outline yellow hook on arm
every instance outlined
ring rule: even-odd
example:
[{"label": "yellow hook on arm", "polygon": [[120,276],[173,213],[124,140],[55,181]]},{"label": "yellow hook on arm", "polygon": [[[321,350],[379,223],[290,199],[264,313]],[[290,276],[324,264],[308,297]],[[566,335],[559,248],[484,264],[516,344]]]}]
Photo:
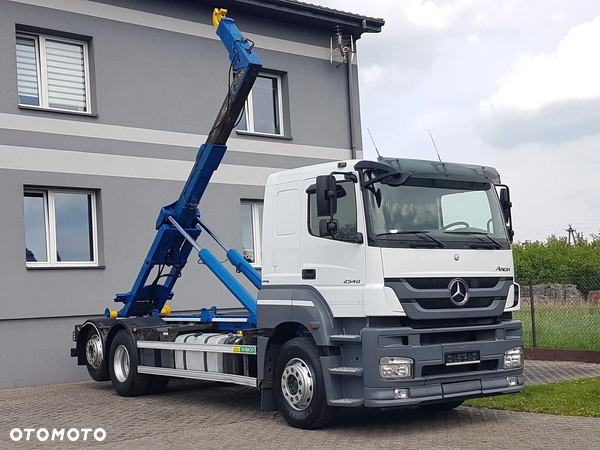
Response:
[{"label": "yellow hook on arm", "polygon": [[213,12],[213,23],[216,29],[217,29],[222,18],[226,16],[227,12],[227,10],[225,9],[221,9],[215,8]]}]

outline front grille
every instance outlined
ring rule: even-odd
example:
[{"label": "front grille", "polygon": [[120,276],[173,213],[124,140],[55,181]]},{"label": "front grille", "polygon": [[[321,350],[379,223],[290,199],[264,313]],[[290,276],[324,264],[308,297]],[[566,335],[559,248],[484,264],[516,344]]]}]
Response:
[{"label": "front grille", "polygon": [[488,326],[497,324],[499,320],[508,320],[504,314],[498,317],[488,317],[466,318],[462,317],[456,318],[430,319],[412,319],[408,317],[403,317],[399,319],[402,326],[407,326],[415,329],[434,328],[459,327],[478,326]]},{"label": "front grille", "polygon": [[495,340],[496,333],[496,329],[485,329],[483,330],[459,331],[424,333],[420,334],[420,345],[422,346],[446,344],[460,344],[476,342],[493,341]]},{"label": "front grille", "polygon": [[497,369],[498,365],[498,360],[489,360],[488,361],[484,361],[475,364],[453,365],[449,366],[445,365],[435,365],[422,367],[421,374],[424,377],[440,375],[444,375],[468,373],[478,371],[492,371]]},{"label": "front grille", "polygon": [[459,307],[453,303],[447,298],[423,298],[414,300],[421,308],[429,310],[444,309],[455,309],[459,308],[463,309],[474,308],[485,308],[490,306],[494,302],[494,297],[470,297],[465,305]]},{"label": "front grille", "polygon": [[[447,289],[451,281],[456,278],[444,277],[439,278],[410,278],[394,280],[388,280],[391,281],[404,281],[409,284],[412,288],[421,290],[424,289]],[[467,277],[462,278],[470,288],[492,288],[505,278],[497,277]]]}]

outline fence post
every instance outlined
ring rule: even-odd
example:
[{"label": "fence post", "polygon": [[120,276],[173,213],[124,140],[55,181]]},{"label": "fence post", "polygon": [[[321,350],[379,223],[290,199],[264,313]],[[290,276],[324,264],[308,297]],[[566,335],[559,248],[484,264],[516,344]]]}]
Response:
[{"label": "fence post", "polygon": [[534,297],[534,293],[533,284],[531,283],[530,282],[529,287],[530,307],[531,313],[532,335],[532,339],[533,343],[532,344],[534,348],[537,347],[537,342],[536,329],[535,318]]}]

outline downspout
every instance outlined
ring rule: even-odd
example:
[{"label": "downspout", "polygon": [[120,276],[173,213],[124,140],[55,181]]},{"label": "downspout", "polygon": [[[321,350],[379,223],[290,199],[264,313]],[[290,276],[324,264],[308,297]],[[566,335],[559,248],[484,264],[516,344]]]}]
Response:
[{"label": "downspout", "polygon": [[[335,31],[336,45],[340,52],[342,59],[340,66],[343,62],[347,62],[348,104],[350,140],[351,159],[356,159],[357,155],[356,142],[355,116],[354,107],[354,97],[355,91],[353,87],[352,64],[353,50],[353,43],[351,35],[349,44],[345,44],[343,39],[341,26],[337,25],[334,27]],[[333,44],[332,46],[332,56],[333,54]],[[333,63],[333,55],[331,61]]]},{"label": "downspout", "polygon": [[347,55],[348,89],[349,113],[350,135],[350,139],[351,159],[357,159],[356,142],[356,138],[354,114],[354,93],[352,71],[352,60],[351,55]]}]

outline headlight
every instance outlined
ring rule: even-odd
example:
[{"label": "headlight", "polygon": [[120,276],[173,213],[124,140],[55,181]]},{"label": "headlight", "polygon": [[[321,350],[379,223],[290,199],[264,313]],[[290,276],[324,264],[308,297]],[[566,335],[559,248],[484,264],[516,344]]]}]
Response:
[{"label": "headlight", "polygon": [[505,351],[504,358],[504,369],[512,369],[521,368],[523,365],[523,348],[519,346],[520,347],[515,347]]},{"label": "headlight", "polygon": [[384,357],[380,359],[379,371],[380,375],[383,379],[394,379],[413,378],[413,360],[409,358],[395,357]]}]

